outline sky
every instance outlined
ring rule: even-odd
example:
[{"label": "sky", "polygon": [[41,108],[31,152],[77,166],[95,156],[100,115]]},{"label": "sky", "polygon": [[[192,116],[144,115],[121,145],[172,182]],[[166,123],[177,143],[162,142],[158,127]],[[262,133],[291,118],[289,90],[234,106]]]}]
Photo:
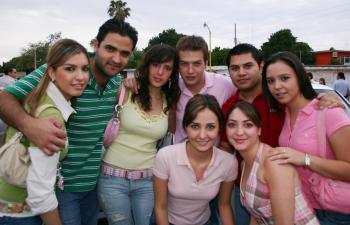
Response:
[{"label": "sky", "polygon": [[[263,43],[267,41],[271,34],[282,29],[290,29],[297,40],[308,43],[314,51],[327,50],[331,47],[341,50],[350,50],[350,2],[346,0],[240,0],[135,0],[125,0],[130,10],[130,16],[126,20],[139,31],[139,41],[136,48],[142,49],[147,46],[149,39],[156,36],[164,30],[174,28],[177,32],[190,35],[194,34],[202,36],[209,42],[209,30],[202,24],[207,23],[211,31],[211,47],[231,48],[234,46],[234,24],[236,24],[236,35],[239,43],[250,43],[260,48]],[[89,41],[96,36],[98,29],[109,17],[107,13],[110,0],[0,0],[0,25],[1,29],[0,54],[0,64],[20,55],[21,51],[31,43],[43,41],[52,33],[61,32],[63,38],[71,38],[78,41],[90,50]]]}]

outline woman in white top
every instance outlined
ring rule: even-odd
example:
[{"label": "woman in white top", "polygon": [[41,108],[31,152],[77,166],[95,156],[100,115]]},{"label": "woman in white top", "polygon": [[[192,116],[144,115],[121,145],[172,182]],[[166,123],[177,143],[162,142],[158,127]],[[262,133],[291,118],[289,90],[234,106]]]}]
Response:
[{"label": "woman in white top", "polygon": [[[65,149],[51,156],[47,156],[39,149],[27,140],[23,140],[28,149],[31,162],[26,181],[27,187],[23,188],[15,186],[9,183],[5,179],[0,179],[0,224],[39,225],[43,223],[47,225],[61,225],[57,208],[58,204],[55,194],[54,187],[56,180],[57,166],[59,162],[60,155]],[[70,39],[63,39],[58,41],[50,48],[47,59],[47,70],[38,86],[24,101],[25,108],[33,117],[36,113],[36,110],[44,105],[47,106],[37,117],[53,117],[60,121],[62,128],[65,128],[65,123],[74,111],[70,103],[70,98],[81,95],[87,84],[89,76],[88,71],[88,57],[86,49],[81,45],[75,41]],[[14,127],[9,127],[5,137],[8,141],[16,131]]]}]

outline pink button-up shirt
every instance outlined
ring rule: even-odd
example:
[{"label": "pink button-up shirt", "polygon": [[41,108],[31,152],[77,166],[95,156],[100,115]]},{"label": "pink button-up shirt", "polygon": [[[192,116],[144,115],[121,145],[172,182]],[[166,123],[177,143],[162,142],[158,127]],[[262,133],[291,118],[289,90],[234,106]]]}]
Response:
[{"label": "pink button-up shirt", "polygon": [[[219,74],[205,72],[205,83],[204,87],[200,90],[199,94],[209,94],[215,96],[219,103],[220,107],[236,92],[237,88],[233,84],[230,78],[226,76]],[[177,104],[176,115],[176,126],[175,139],[175,143],[179,143],[184,141],[187,139],[187,135],[184,129],[183,130],[182,123],[185,109],[187,102],[194,96],[191,92],[186,86],[183,80],[181,78],[179,81],[179,85],[181,92],[180,98]]]},{"label": "pink button-up shirt", "polygon": [[[292,148],[311,155],[320,156],[317,125],[318,119],[318,114],[322,111],[314,109],[318,101],[315,99],[310,102],[302,109],[299,112],[293,129],[291,129],[290,122],[290,113],[287,107],[286,110],[286,116],[282,130],[279,139],[279,145]],[[335,108],[331,109],[326,109],[325,116],[325,126],[327,135],[326,152],[326,159],[336,159],[330,145],[328,138],[336,131],[342,127],[350,124],[350,120],[342,108]],[[310,190],[311,185],[309,181],[312,171],[305,167],[296,167],[302,183],[302,189],[312,208],[321,208],[317,202],[313,197]]]}]

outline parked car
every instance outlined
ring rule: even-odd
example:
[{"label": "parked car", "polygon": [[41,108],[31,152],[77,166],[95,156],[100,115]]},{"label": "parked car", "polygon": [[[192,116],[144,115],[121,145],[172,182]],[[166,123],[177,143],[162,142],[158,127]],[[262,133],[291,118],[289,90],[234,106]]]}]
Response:
[{"label": "parked car", "polygon": [[345,107],[345,110],[348,116],[350,117],[350,104],[348,100],[341,94],[339,92],[328,86],[319,84],[317,83],[312,83],[312,86],[317,93],[325,93],[331,91],[335,92],[341,100],[343,103]]}]

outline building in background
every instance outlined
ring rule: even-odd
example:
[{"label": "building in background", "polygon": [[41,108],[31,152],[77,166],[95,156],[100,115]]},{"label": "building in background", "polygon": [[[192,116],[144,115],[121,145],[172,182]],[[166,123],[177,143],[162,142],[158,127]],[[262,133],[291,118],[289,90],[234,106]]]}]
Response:
[{"label": "building in background", "polygon": [[328,49],[330,50],[320,51],[315,51],[316,65],[333,65],[331,64],[340,65],[350,65],[350,50],[337,50],[333,48]]}]

